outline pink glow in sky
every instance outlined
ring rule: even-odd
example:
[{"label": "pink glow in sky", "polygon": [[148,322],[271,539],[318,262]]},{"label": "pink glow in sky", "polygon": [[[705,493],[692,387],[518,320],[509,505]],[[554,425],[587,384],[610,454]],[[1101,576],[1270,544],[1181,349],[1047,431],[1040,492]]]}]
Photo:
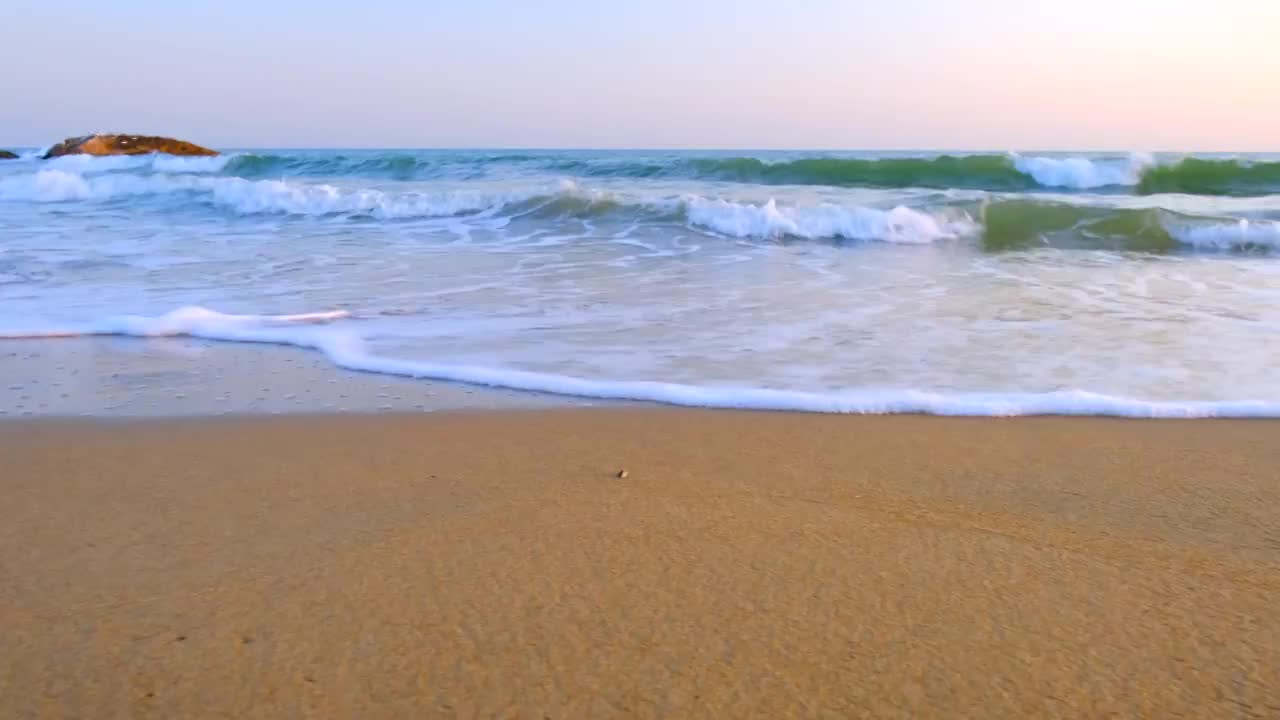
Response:
[{"label": "pink glow in sky", "polygon": [[1280,0],[968,0],[902,0],[892,3],[851,0],[590,2],[586,0],[426,0],[162,3],[157,0],[10,0],[1,7],[0,143],[41,145],[64,135],[101,129],[178,134],[219,146],[930,148],[988,149],[1280,150]]}]

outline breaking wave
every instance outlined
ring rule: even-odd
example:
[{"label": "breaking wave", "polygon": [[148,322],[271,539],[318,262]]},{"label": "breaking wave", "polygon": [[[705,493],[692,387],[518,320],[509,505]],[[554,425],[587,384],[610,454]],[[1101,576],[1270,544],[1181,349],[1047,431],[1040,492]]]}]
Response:
[{"label": "breaking wave", "polygon": [[988,154],[869,158],[819,154],[810,156],[783,155],[690,157],[682,154],[620,154],[588,155],[565,152],[502,153],[471,151],[352,151],[346,152],[282,151],[278,152],[233,152],[215,157],[176,157],[160,155],[106,157],[68,156],[40,162],[38,167],[82,174],[141,172],[218,175],[251,179],[314,178],[365,178],[391,180],[477,179],[495,176],[549,174],[575,178],[683,179],[771,185],[805,185],[843,187],[952,189],[1009,192],[1051,190],[1251,196],[1280,193],[1280,161],[1187,157],[1159,160],[1148,154],[1096,156]]},{"label": "breaking wave", "polygon": [[1161,208],[1114,208],[1017,199],[985,203],[978,212],[984,248],[997,251],[1045,246],[1068,247],[1112,247],[1123,250],[1147,252],[1169,252],[1185,246],[1205,250],[1252,250],[1269,251],[1280,249],[1280,223],[1275,220],[1196,216]]},{"label": "breaking wave", "polygon": [[875,241],[911,244],[979,237],[988,250],[1020,249],[1040,246],[1113,247],[1130,251],[1167,252],[1180,248],[1280,250],[1280,221],[1194,215],[1158,207],[1138,209],[1061,202],[1024,196],[975,202],[941,200],[936,205],[876,207],[835,203],[783,204],[774,199],[752,202],[702,195],[645,196],[591,189],[569,180],[500,191],[476,189],[397,190],[278,180],[255,180],[198,173],[78,173],[62,169],[42,169],[33,174],[0,178],[0,201],[112,203],[127,200],[164,210],[195,205],[238,215],[272,215],[393,220],[481,217],[560,219],[616,218],[628,221],[683,224],[700,231],[735,238]]}]

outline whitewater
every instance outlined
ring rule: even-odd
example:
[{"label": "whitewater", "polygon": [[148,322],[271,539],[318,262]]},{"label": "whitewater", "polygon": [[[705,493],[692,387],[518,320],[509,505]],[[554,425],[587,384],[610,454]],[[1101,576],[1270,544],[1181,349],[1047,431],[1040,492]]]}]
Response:
[{"label": "whitewater", "polygon": [[[310,354],[342,373],[378,374],[563,396],[709,407],[823,412],[967,415],[1075,414],[1144,417],[1280,417],[1280,388],[1271,371],[1280,354],[1280,159],[1273,155],[1182,155],[1142,153],[893,153],[590,151],[233,150],[212,158],[74,156],[45,161],[33,147],[18,160],[0,161],[0,349],[107,336],[215,341]],[[0,394],[0,413],[16,407],[16,399]]]}]

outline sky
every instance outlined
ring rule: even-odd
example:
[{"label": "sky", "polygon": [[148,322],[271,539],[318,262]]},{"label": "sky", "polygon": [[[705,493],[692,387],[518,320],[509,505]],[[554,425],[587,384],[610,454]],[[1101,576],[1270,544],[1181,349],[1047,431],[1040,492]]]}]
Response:
[{"label": "sky", "polygon": [[66,136],[105,130],[172,135],[215,147],[345,147],[800,148],[874,149],[1280,151],[1280,0],[684,0],[253,0],[112,0],[5,0],[0,5],[0,146],[45,146]]}]

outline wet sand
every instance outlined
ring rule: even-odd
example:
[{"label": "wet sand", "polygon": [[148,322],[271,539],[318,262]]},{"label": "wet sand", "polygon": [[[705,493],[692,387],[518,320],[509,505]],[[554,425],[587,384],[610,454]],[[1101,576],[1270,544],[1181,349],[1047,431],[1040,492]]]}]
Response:
[{"label": "wet sand", "polygon": [[0,421],[0,715],[19,718],[790,717],[1280,717],[1280,424],[1274,422],[848,417],[626,408],[395,415],[127,421]]},{"label": "wet sand", "polygon": [[136,338],[118,337],[82,337],[0,343],[0,419],[58,417],[185,417],[260,414],[418,412],[443,410],[520,409],[599,405],[596,401],[348,371],[338,368],[318,353],[288,347],[236,344],[181,337]]}]

